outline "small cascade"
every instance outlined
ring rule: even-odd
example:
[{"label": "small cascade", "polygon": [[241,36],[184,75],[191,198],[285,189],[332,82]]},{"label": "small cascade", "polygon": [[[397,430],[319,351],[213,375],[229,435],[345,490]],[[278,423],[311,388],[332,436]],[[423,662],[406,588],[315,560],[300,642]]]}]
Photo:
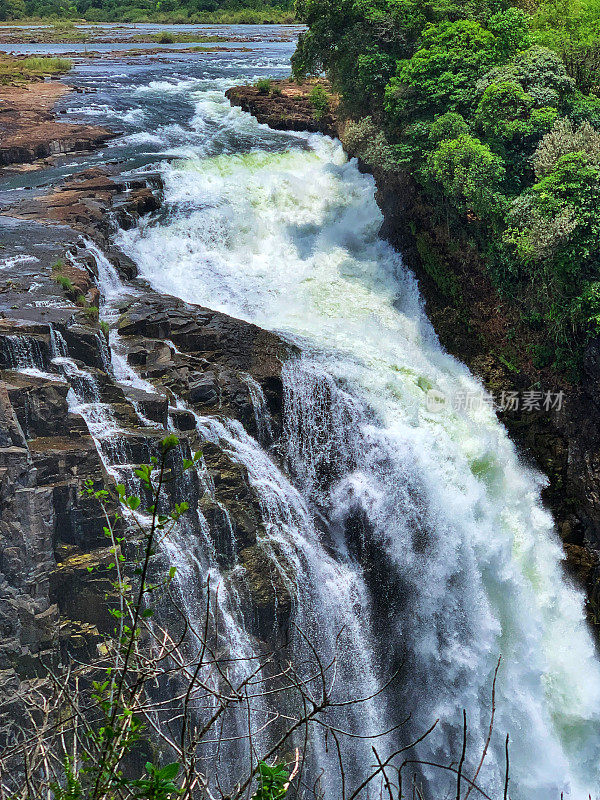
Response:
[{"label": "small cascade", "polygon": [[43,373],[46,365],[46,361],[42,345],[38,339],[33,336],[29,336],[17,334],[3,336],[0,340],[0,356],[6,368],[29,372],[30,374]]},{"label": "small cascade", "polygon": [[96,333],[96,338],[98,342],[98,350],[103,368],[108,373],[110,373],[112,365],[111,351],[108,343],[106,337],[103,332]]},{"label": "small cascade", "polygon": [[61,332],[54,327],[56,326],[50,325],[50,332],[51,354],[51,359],[60,358],[68,358],[68,346]]},{"label": "small cascade", "polygon": [[265,396],[261,386],[250,374],[244,374],[243,377],[248,387],[250,398],[252,404],[259,443],[264,446],[270,445],[273,440],[273,434],[272,423]]},{"label": "small cascade", "polygon": [[90,433],[96,442],[98,451],[105,468],[116,480],[121,480],[120,469],[122,465],[130,466],[131,458],[127,445],[126,433],[117,422],[110,404],[103,400],[101,387],[96,376],[90,371],[78,365],[68,354],[68,349],[63,336],[59,331],[53,330],[51,338],[53,355],[52,364],[64,377],[70,385],[67,397],[70,412],[83,416]]},{"label": "small cascade", "polygon": [[109,306],[114,300],[123,294],[124,286],[122,281],[116,269],[98,246],[90,239],[85,237],[83,239],[86,249],[94,258],[98,272],[98,282],[102,289],[102,301],[105,306]]}]

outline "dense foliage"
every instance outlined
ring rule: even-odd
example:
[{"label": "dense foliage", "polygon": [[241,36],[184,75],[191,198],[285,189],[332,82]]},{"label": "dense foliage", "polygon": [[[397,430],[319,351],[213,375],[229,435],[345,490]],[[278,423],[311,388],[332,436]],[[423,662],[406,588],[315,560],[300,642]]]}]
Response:
[{"label": "dense foliage", "polygon": [[310,28],[301,38],[293,63],[296,75],[326,71],[341,96],[356,151],[375,169],[410,173],[454,239],[474,245],[483,256],[490,275],[500,291],[519,306],[523,319],[548,331],[548,346],[539,361],[576,370],[583,343],[600,325],[600,0],[297,0],[298,13]]},{"label": "dense foliage", "polygon": [[49,18],[57,20],[64,20],[84,18],[89,21],[110,22],[143,22],[147,21],[184,23],[191,22],[255,23],[268,22],[291,22],[294,18],[291,0],[0,0],[0,21],[27,18]]}]

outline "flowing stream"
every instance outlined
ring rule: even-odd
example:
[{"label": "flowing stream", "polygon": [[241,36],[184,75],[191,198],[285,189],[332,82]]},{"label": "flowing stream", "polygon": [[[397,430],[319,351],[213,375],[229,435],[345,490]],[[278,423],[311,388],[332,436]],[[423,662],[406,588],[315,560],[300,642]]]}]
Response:
[{"label": "flowing stream", "polygon": [[[539,500],[544,478],[524,464],[488,404],[454,402],[459,397],[480,397],[483,389],[463,365],[443,351],[423,311],[417,283],[395,251],[377,236],[382,219],[374,199],[374,182],[346,158],[339,143],[322,136],[274,133],[228,103],[222,92],[235,81],[286,72],[289,47],[243,54],[206,57],[196,69],[134,70],[134,79],[116,65],[110,81],[100,82],[96,65],[81,74],[102,91],[90,108],[100,122],[122,119],[124,135],[111,144],[115,158],[127,157],[132,168],[158,161],[165,183],[165,204],[159,216],[117,236],[119,245],[137,262],[142,276],[157,290],[255,323],[297,344],[303,356],[284,365],[285,425],[278,460],[270,450],[270,425],[258,385],[252,386],[260,443],[237,423],[197,416],[200,438],[216,442],[246,468],[267,523],[263,546],[284,556],[282,568],[296,597],[295,618],[325,656],[332,653],[342,630],[339,683],[348,697],[366,697],[399,668],[399,678],[381,695],[336,717],[342,727],[360,736],[343,740],[354,786],[368,773],[374,741],[384,754],[418,737],[438,718],[434,732],[415,749],[421,760],[459,761],[464,708],[468,723],[467,773],[473,775],[489,732],[492,678],[499,659],[494,730],[479,782],[493,799],[503,796],[505,734],[510,734],[510,796],[516,800],[600,797],[600,664],[584,618],[582,593],[568,582],[561,566],[562,552],[551,518]],[[220,609],[233,652],[251,659],[254,650],[231,584],[219,571],[207,526],[203,543],[192,545],[189,531],[167,546],[191,614],[198,575],[213,570],[225,586]],[[116,432],[98,396],[87,397],[84,377],[75,404],[88,421],[106,459],[105,434]],[[339,797],[334,754],[317,733],[310,749],[314,775],[324,769],[325,800]],[[123,287],[96,250],[106,304],[101,313],[109,321]],[[114,334],[111,339],[112,369],[121,383],[149,389],[126,363]],[[422,767],[421,776],[430,798],[445,798],[453,781],[433,767]],[[59,351],[55,363],[70,380],[79,368]],[[396,734],[375,740],[367,738],[411,716]],[[429,401],[434,389],[448,402],[434,408]]]}]

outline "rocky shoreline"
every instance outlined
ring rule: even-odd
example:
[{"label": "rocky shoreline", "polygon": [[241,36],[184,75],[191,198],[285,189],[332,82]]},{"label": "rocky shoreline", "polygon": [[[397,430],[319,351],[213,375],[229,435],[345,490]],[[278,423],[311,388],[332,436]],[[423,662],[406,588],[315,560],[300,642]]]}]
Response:
[{"label": "rocky shoreline", "polygon": [[[384,217],[381,234],[402,252],[406,264],[416,273],[429,317],[444,347],[469,367],[495,398],[535,392],[538,397],[564,392],[561,408],[507,408],[498,410],[498,415],[519,447],[524,459],[538,467],[549,479],[543,494],[544,500],[553,513],[563,545],[567,569],[586,590],[588,617],[598,631],[600,623],[600,390],[600,341],[592,341],[587,350],[581,382],[575,385],[548,370],[535,369],[524,348],[511,350],[514,364],[503,355],[519,323],[517,314],[496,292],[477,253],[453,252],[445,231],[432,228],[431,213],[410,176],[370,169],[346,143],[346,122],[336,114],[337,101],[334,97],[329,112],[317,119],[309,97],[311,83],[300,86],[292,81],[274,81],[271,94],[263,94],[254,86],[233,87],[226,93],[231,103],[254,115],[259,121],[279,130],[316,130],[341,139],[350,156],[357,156],[360,168],[373,174],[376,186],[376,199]],[[460,301],[442,288],[448,278],[460,286]]]},{"label": "rocky shoreline", "polygon": [[35,81],[24,86],[0,86],[0,168],[18,164],[31,164],[55,155],[96,149],[116,135],[105,128],[60,122],[51,111],[57,100],[71,91],[82,91],[56,81]]}]

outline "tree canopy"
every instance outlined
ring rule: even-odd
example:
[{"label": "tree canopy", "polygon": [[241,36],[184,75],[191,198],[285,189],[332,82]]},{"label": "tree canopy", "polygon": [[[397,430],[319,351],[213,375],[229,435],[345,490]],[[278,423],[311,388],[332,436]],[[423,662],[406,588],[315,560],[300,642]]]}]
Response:
[{"label": "tree canopy", "polygon": [[[504,295],[513,297],[526,317],[533,309],[542,314],[558,362],[566,352],[574,365],[580,344],[598,328],[600,271],[600,0],[341,0],[297,0],[298,14],[310,27],[301,37],[292,65],[297,75],[326,71],[341,97],[341,112],[352,120],[352,137],[360,146],[359,156],[374,169],[407,171],[419,185],[423,197],[430,202],[442,225],[458,240],[471,242],[483,258],[496,285]],[[369,128],[369,135],[360,133],[358,125]]]}]

